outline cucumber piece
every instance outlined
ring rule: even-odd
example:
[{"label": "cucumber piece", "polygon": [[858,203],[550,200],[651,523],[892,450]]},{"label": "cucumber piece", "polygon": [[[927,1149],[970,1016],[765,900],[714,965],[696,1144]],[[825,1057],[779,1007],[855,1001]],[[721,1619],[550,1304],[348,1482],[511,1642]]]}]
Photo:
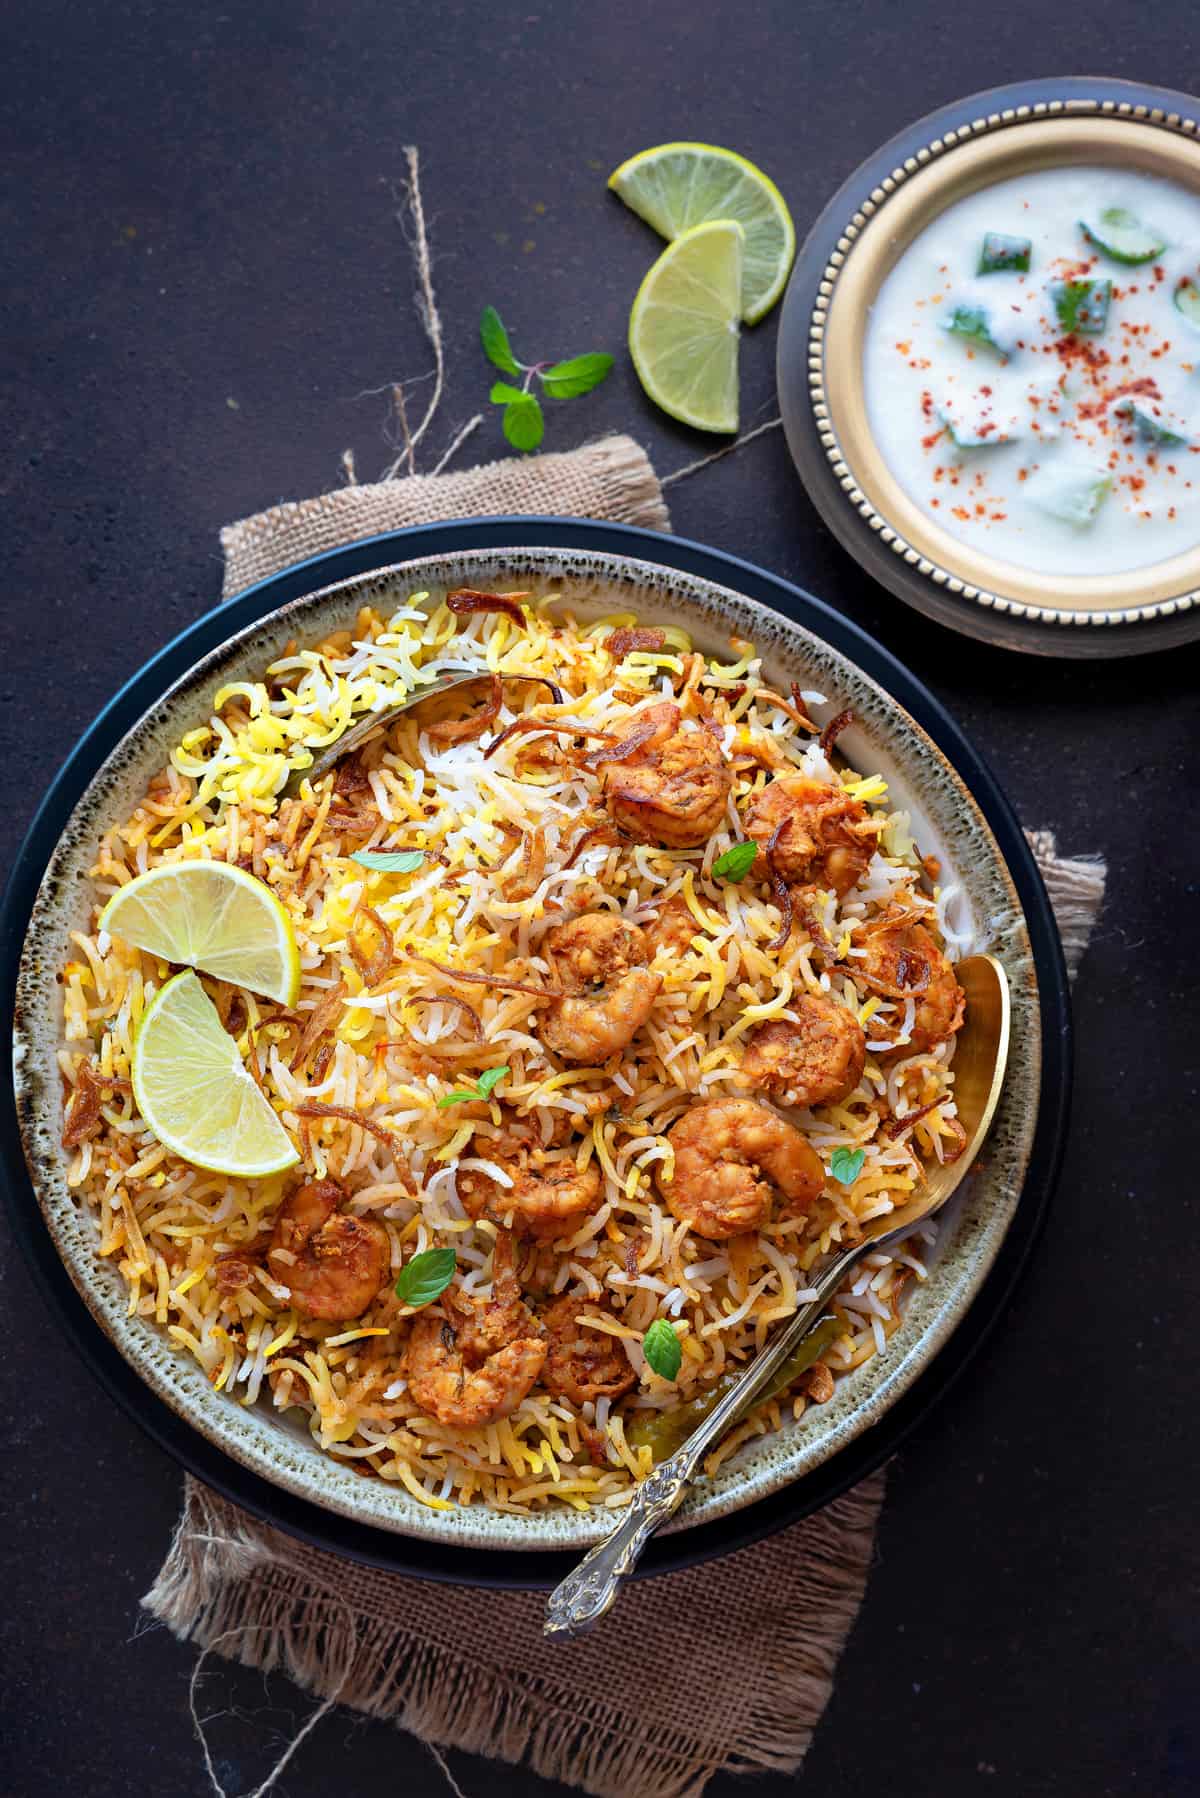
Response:
[{"label": "cucumber piece", "polygon": [[1200,328],[1200,285],[1190,277],[1185,277],[1179,281],[1174,291],[1174,303],[1176,308],[1192,327]]},{"label": "cucumber piece", "polygon": [[983,427],[972,425],[961,419],[954,418],[947,408],[937,408],[937,414],[951,441],[958,448],[996,447],[1014,441],[1016,433],[995,424]]},{"label": "cucumber piece", "polygon": [[1107,468],[1084,465],[1069,465],[1059,469],[1050,469],[1030,483],[1026,491],[1030,502],[1049,515],[1080,528],[1091,525],[1112,485],[1112,475]]},{"label": "cucumber piece", "polygon": [[1136,402],[1132,396],[1126,395],[1114,402],[1109,410],[1113,414],[1127,419],[1132,423],[1137,435],[1143,442],[1155,447],[1167,448],[1182,447],[1188,443],[1189,439],[1162,422],[1150,411]]},{"label": "cucumber piece", "polygon": [[982,242],[979,260],[976,273],[982,275],[998,272],[1028,272],[1030,268],[1032,244],[1030,239],[998,233],[987,233]]},{"label": "cucumber piece", "polygon": [[1106,327],[1112,292],[1112,281],[1106,278],[1053,282],[1048,291],[1060,325],[1065,332],[1083,335],[1101,335]]},{"label": "cucumber piece", "polygon": [[987,348],[1002,356],[1007,353],[993,336],[991,319],[987,308],[973,303],[957,302],[953,307],[949,317],[942,322],[942,328],[949,333],[960,336],[974,344]]},{"label": "cucumber piece", "polygon": [[1113,207],[1102,210],[1097,221],[1080,220],[1080,227],[1086,238],[1112,260],[1128,266],[1137,266],[1154,260],[1166,249],[1166,241],[1144,227],[1135,215],[1122,208]]}]

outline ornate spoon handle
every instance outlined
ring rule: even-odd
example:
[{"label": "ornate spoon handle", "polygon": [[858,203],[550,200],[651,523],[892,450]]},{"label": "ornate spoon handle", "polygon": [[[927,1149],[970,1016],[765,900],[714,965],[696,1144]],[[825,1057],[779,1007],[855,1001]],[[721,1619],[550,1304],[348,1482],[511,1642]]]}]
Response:
[{"label": "ornate spoon handle", "polygon": [[784,1329],[777,1333],[741,1377],[674,1455],[657,1466],[637,1489],[613,1532],[589,1551],[575,1570],[552,1592],[547,1602],[544,1635],[571,1639],[587,1633],[612,1606],[622,1580],[632,1573],[648,1539],[679,1507],[703,1457],[752,1403],[820,1319],[827,1301],[860,1255],[877,1244],[868,1241],[843,1252],[825,1269],[816,1286],[816,1297],[799,1310]]}]

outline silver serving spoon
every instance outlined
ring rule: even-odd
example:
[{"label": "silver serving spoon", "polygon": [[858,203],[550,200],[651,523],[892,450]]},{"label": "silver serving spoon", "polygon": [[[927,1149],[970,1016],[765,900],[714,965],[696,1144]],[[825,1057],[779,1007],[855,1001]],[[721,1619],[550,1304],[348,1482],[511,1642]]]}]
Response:
[{"label": "silver serving spoon", "polygon": [[967,1138],[962,1152],[955,1162],[932,1167],[924,1185],[908,1204],[866,1224],[864,1239],[836,1255],[816,1280],[816,1295],[780,1330],[675,1454],[655,1467],[638,1488],[615,1529],[586,1555],[577,1568],[552,1592],[547,1602],[544,1635],[569,1639],[588,1633],[613,1604],[621,1582],[633,1572],[646,1542],[677,1510],[706,1454],[746,1412],[821,1319],[826,1306],[855,1264],[868,1252],[903,1240],[917,1224],[943,1207],[963,1181],[988,1131],[1001,1091],[1009,1047],[1011,1006],[1008,980],[998,960],[980,954],[961,962],[954,971],[967,999],[965,1021],[957,1041],[953,1065],[958,1116]]}]

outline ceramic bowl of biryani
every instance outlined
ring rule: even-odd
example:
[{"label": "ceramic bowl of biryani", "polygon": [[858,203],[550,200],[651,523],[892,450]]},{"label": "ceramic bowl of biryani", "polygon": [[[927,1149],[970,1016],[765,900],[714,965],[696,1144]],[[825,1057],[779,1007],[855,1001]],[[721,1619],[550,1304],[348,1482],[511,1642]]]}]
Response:
[{"label": "ceramic bowl of biryani", "polygon": [[[427,558],[360,576],[281,607],[200,661],[120,742],[75,809],[35,903],[18,981],[18,1099],[27,1157],[46,1224],[77,1289],[128,1363],[176,1414],[243,1466],[304,1500],[383,1530],[476,1549],[564,1549],[594,1541],[645,1475],[805,1296],[825,1255],[917,1190],[928,1167],[958,1154],[953,1049],[963,1007],[952,964],[980,947],[1003,959],[1014,991],[1013,1056],[988,1153],[947,1216],[857,1271],[820,1328],[810,1360],[720,1446],[673,1528],[717,1520],[818,1467],[882,1417],[950,1338],[993,1262],[1014,1215],[1035,1127],[1040,1069],[1038,990],[1022,911],[999,848],[967,789],[914,719],[853,663],[804,628],[714,582],[622,556],[531,548]],[[213,872],[263,900],[299,962],[295,981],[273,998],[217,975],[203,948],[169,954],[129,923],[131,883]],[[196,1121],[164,1123],[149,1070],[152,1023],[180,993],[282,1145],[268,1172],[247,1173],[193,1147]],[[404,710],[416,692],[473,676]]]}]

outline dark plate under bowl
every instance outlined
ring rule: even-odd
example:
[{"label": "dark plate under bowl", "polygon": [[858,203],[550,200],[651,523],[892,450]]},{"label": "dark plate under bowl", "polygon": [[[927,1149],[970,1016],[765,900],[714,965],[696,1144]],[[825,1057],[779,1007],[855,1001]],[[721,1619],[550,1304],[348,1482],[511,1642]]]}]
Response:
[{"label": "dark plate under bowl", "polygon": [[[622,554],[720,582],[798,621],[846,655],[891,693],[932,737],[970,788],[1005,857],[1024,910],[1037,969],[1043,1041],[1037,1129],[1022,1198],[989,1276],[949,1343],[882,1419],[818,1467],[781,1490],[729,1516],[650,1543],[639,1576],[677,1569],[737,1549],[806,1516],[879,1466],[959,1375],[1000,1313],[1038,1236],[1061,1161],[1069,1108],[1071,1066],[1069,998],[1061,947],[1047,896],[1020,826],[989,771],[935,698],[893,657],[813,596],[746,562],[685,540],[630,527],[571,519],[516,517],[437,524],[389,533],[302,563],[234,597],[185,631],[148,663],[112,700],[67,759],[35,817],[12,873],[0,912],[3,947],[0,998],[11,1016],[19,952],[41,876],[79,797],[113,746],[167,688],[230,636],[286,603],[335,582],[406,559],[527,545]],[[72,1342],[109,1393],[156,1442],[199,1479],[255,1515],[305,1541],[373,1566],[433,1580],[505,1587],[541,1587],[556,1584],[577,1557],[569,1554],[451,1548],[390,1533],[319,1508],[263,1480],[204,1439],[151,1392],[92,1318],[59,1259],[28,1178],[11,1087],[0,1105],[0,1159],[10,1216],[44,1294]]]}]

